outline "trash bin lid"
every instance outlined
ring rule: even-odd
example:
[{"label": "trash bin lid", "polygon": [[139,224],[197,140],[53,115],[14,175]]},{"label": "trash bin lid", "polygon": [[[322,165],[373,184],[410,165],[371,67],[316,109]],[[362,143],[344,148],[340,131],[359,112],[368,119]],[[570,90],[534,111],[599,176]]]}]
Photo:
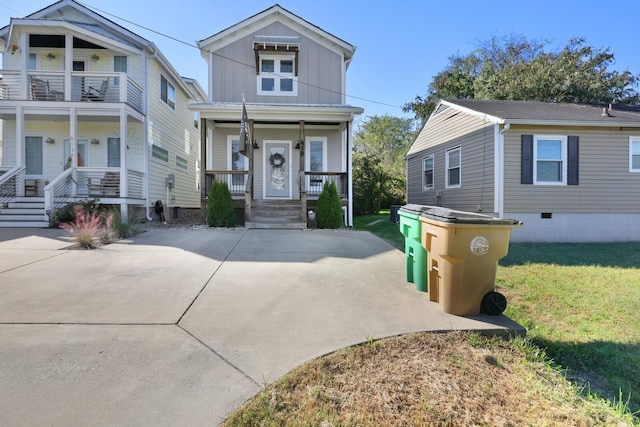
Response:
[{"label": "trash bin lid", "polygon": [[407,204],[401,207],[400,207],[399,211],[402,212],[418,215],[430,209],[434,208],[434,206],[423,205],[415,204]]},{"label": "trash bin lid", "polygon": [[482,214],[471,212],[455,210],[441,207],[430,207],[432,208],[425,211],[420,215],[423,217],[438,221],[450,223],[467,224],[503,225],[513,225],[520,224],[519,220],[497,218]]}]

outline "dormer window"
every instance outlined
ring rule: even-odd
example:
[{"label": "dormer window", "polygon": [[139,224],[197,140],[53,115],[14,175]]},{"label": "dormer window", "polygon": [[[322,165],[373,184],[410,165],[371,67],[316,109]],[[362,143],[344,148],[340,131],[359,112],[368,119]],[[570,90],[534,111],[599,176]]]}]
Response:
[{"label": "dormer window", "polygon": [[299,39],[296,37],[272,36],[255,36],[254,41],[254,48],[256,60],[257,88],[258,95],[286,96],[297,96],[297,90]]}]

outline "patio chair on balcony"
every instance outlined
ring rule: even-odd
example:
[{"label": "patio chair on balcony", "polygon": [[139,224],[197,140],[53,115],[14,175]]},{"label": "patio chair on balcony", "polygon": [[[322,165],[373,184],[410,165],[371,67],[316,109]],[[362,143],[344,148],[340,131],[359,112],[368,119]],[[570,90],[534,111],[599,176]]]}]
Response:
[{"label": "patio chair on balcony", "polygon": [[82,93],[81,101],[95,101],[100,102],[104,101],[108,87],[109,80],[107,79],[102,82],[100,89],[97,89],[90,86]]},{"label": "patio chair on balcony", "polygon": [[43,100],[47,100],[49,92],[49,82],[41,79],[35,78],[31,78],[31,89],[32,99],[41,101]]}]

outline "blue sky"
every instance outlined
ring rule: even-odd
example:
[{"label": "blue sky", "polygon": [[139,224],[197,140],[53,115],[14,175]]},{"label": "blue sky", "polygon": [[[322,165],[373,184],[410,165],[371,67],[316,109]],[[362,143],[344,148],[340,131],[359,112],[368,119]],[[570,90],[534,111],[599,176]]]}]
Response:
[{"label": "blue sky", "polygon": [[[603,1],[599,0],[537,0],[533,1],[503,0],[460,0],[456,1],[408,0],[383,1],[338,0],[279,0],[280,6],[356,46],[357,50],[348,72],[347,103],[365,108],[365,116],[380,114],[405,115],[401,110],[403,104],[424,93],[433,76],[446,66],[450,55],[469,53],[482,41],[494,36],[504,36],[513,33],[523,34],[531,39],[546,39],[554,49],[563,47],[571,37],[585,37],[588,44],[598,48],[610,47],[616,58],[615,69],[640,73],[640,52],[637,35],[637,20],[640,15],[640,0]],[[137,27],[135,23],[188,43],[193,44],[273,5],[275,0],[182,0],[178,1],[156,0],[83,0],[82,3],[144,37],[155,42],[182,75],[197,79],[206,90],[206,64],[196,49]],[[0,25],[7,25],[11,17],[23,17],[54,2],[38,0],[0,0]]]}]

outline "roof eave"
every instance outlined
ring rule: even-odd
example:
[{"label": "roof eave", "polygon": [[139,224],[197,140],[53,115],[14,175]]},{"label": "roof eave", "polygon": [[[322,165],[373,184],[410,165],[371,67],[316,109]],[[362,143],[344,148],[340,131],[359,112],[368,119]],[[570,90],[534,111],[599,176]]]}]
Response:
[{"label": "roof eave", "polygon": [[640,127],[640,120],[636,122],[620,121],[574,121],[552,120],[542,120],[520,119],[505,119],[504,124],[508,123],[512,125],[548,126],[584,127]]},{"label": "roof eave", "polygon": [[[333,121],[350,120],[364,112],[363,108],[350,106],[338,106],[334,107],[320,106],[270,105],[258,105],[246,104],[247,115],[250,119],[260,120],[290,121],[293,119],[297,120],[322,121]],[[219,120],[240,120],[242,109],[242,104],[222,104],[198,103],[189,105],[190,110],[199,112],[201,118]]]}]

